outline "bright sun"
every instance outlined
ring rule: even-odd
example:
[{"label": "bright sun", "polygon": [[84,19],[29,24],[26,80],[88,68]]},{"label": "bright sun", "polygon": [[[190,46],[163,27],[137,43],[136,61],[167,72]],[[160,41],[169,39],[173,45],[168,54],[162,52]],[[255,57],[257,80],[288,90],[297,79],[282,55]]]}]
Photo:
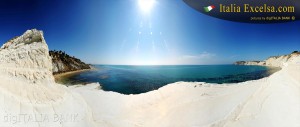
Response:
[{"label": "bright sun", "polygon": [[153,7],[155,3],[155,0],[138,0],[138,4],[141,10],[146,13],[149,13]]}]

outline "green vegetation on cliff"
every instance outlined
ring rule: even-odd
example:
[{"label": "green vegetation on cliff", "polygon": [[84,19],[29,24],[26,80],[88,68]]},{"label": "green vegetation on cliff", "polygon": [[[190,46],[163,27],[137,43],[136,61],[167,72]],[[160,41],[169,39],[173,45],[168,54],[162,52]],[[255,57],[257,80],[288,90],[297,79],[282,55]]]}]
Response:
[{"label": "green vegetation on cliff", "polygon": [[69,55],[62,51],[57,51],[53,50],[55,51],[49,51],[49,55],[51,56],[52,60],[52,64],[53,68],[52,70],[53,74],[58,74],[68,72],[80,70],[87,69],[91,69],[90,65],[83,62],[79,59]]}]

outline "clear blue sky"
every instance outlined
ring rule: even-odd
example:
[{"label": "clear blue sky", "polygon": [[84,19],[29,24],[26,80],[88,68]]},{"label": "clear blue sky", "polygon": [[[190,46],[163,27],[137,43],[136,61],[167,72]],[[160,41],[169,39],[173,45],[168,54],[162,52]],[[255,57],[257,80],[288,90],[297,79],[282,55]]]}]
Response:
[{"label": "clear blue sky", "polygon": [[295,22],[275,24],[250,24],[227,21],[207,16],[196,11],[180,0],[157,0],[149,11],[144,11],[145,7],[141,7],[137,0],[46,0],[30,0],[26,1],[16,0],[2,0],[0,3],[0,44],[4,43],[11,38],[15,36],[20,35],[28,29],[36,28],[44,31],[45,37],[50,49],[54,50],[62,50],[69,54],[77,57],[88,63],[99,64],[227,64],[239,60],[262,60],[270,56],[277,55],[288,54],[295,50],[300,50],[300,22]]}]

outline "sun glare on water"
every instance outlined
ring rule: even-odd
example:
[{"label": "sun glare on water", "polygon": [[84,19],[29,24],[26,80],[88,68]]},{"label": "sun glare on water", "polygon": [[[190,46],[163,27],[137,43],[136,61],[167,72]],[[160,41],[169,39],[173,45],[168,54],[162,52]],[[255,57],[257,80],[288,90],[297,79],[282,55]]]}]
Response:
[{"label": "sun glare on water", "polygon": [[138,0],[138,4],[140,9],[143,11],[141,12],[147,13],[151,12],[152,9],[156,1],[154,0]]}]

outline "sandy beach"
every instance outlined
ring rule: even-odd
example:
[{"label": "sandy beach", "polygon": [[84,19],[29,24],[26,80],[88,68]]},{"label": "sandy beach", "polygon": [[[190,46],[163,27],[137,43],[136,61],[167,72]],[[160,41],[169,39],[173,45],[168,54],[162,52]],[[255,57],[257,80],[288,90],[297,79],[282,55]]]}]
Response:
[{"label": "sandy beach", "polygon": [[59,74],[57,74],[53,75],[55,79],[55,82],[60,83],[62,83],[63,84],[65,79],[69,77],[80,73],[95,70],[93,68],[91,69],[84,69],[75,71],[67,72]]}]

